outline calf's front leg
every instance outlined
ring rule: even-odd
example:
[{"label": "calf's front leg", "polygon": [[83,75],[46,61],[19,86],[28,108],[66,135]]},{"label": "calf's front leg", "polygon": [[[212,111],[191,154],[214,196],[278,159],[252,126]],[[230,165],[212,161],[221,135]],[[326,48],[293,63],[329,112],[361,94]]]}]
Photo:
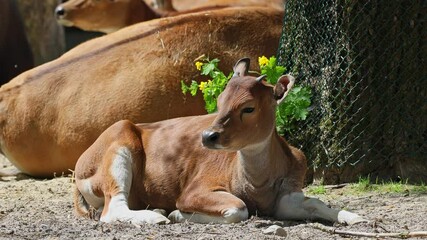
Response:
[{"label": "calf's front leg", "polygon": [[244,202],[240,199],[230,193],[222,191],[209,192],[205,191],[203,192],[188,194],[183,193],[177,202],[177,210],[173,211],[168,218],[173,222],[183,222],[185,220],[198,223],[234,223],[246,220],[248,219],[248,211]]},{"label": "calf's front leg", "polygon": [[302,192],[294,192],[289,194],[288,194],[281,197],[276,206],[276,210],[275,217],[279,219],[285,220],[324,220],[348,224],[353,224],[361,222],[366,222],[366,220],[356,214],[343,210],[338,210],[330,208],[324,203],[318,199],[314,198],[305,197]]},{"label": "calf's front leg", "polygon": [[[105,158],[104,165],[99,167],[99,172],[94,177],[95,181],[103,185],[99,188],[103,189],[104,201],[103,199],[104,204],[101,216],[100,221],[105,222],[111,222],[115,221],[130,222],[134,224],[138,224],[149,223],[154,224],[165,223],[169,223],[169,220],[164,216],[158,212],[147,210],[133,210],[129,209],[128,201],[128,197],[130,193],[133,175],[132,172],[132,161],[136,158],[134,153],[125,146],[117,147],[113,146],[109,148]],[[95,199],[96,197],[93,192],[93,184],[92,179],[88,179],[84,180],[77,180],[76,182],[82,195],[88,199]]]}]

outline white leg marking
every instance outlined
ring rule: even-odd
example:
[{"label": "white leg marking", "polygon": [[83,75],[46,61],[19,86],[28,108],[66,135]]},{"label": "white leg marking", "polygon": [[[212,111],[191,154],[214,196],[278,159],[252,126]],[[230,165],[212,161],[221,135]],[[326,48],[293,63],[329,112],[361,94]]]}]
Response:
[{"label": "white leg marking", "polygon": [[213,216],[205,214],[199,213],[186,213],[176,210],[170,213],[168,217],[172,222],[183,222],[186,220],[197,223],[235,223],[243,221],[248,219],[248,212],[247,208],[242,209],[234,208],[230,208],[225,210],[223,216]]},{"label": "white leg marking", "polygon": [[137,211],[128,209],[127,197],[124,196],[124,194],[119,194],[112,197],[109,205],[109,209],[108,213],[104,216],[102,216],[100,220],[104,222],[110,222],[117,221],[126,222],[130,222],[134,224],[141,224],[145,223],[154,224],[165,224],[171,222],[166,217],[160,214],[153,211],[147,210],[139,210]]},{"label": "white leg marking", "polygon": [[91,180],[90,178],[88,179],[80,180],[78,183],[78,188],[81,193],[88,204],[93,207],[97,209],[100,208],[104,205],[104,199],[105,198],[96,196],[93,192],[92,183],[91,185]]},{"label": "white leg marking", "polygon": [[[221,212],[222,216],[215,216],[202,213],[189,213],[181,212],[180,210],[176,210],[169,214],[168,218],[173,222],[183,222],[187,220],[191,222],[202,223],[235,223],[243,221],[248,219],[249,214],[245,204],[241,199],[240,201],[243,208],[233,207],[222,209]],[[235,197],[230,193],[223,191],[219,191],[215,192],[216,195],[221,194],[228,197],[230,196]]]},{"label": "white leg marking", "polygon": [[276,207],[275,217],[279,219],[299,220],[310,219],[312,218],[311,214],[307,211],[304,209],[303,204],[305,198],[304,194],[300,192],[295,192],[297,193],[292,193],[288,195],[284,195],[280,200],[277,206]]},{"label": "white leg marking", "polygon": [[333,222],[352,224],[357,222],[361,222],[362,218],[356,214],[348,212],[348,211],[332,209],[330,208],[324,203],[318,199],[312,198],[306,198],[302,192],[295,192],[288,195],[284,195],[280,200],[278,205],[276,208],[276,217],[280,219],[292,219],[296,220],[319,219],[327,220]]},{"label": "white leg marking", "polygon": [[288,195],[284,195],[280,200],[278,207],[276,207],[276,216],[281,219],[307,220],[308,219],[322,219],[330,221],[337,221],[338,213],[339,211],[328,207],[321,201],[317,199],[311,198],[306,199],[302,192],[295,192]]},{"label": "white leg marking", "polygon": [[235,223],[247,220],[249,216],[249,213],[246,207],[244,209],[234,208],[230,208],[226,209],[223,215],[226,223]]},{"label": "white leg marking", "polygon": [[345,210],[341,210],[338,214],[338,221],[339,223],[343,223],[351,225],[362,222],[367,222],[369,221],[365,219],[358,215],[354,213],[349,212]]},{"label": "white leg marking", "polygon": [[130,222],[134,224],[151,223],[151,224],[164,223],[169,223],[170,221],[162,215],[149,210],[144,210],[134,211],[129,209],[128,204],[128,196],[131,188],[132,180],[132,157],[131,152],[125,147],[118,149],[117,156],[113,160],[110,172],[116,183],[119,190],[118,194],[112,197],[109,205],[107,214],[101,217],[100,221],[106,222],[119,221]]},{"label": "white leg marking", "polygon": [[133,175],[132,174],[132,161],[133,161],[131,153],[126,147],[122,147],[117,150],[117,155],[113,160],[112,164],[110,168],[110,173],[115,180],[119,189],[119,191],[124,193],[124,194],[128,195],[131,187],[132,179]]}]

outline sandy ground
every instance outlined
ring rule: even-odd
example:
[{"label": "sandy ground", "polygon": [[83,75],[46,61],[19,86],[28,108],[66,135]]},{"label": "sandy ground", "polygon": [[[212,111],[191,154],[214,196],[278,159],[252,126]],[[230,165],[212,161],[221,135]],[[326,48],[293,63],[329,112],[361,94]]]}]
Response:
[{"label": "sandy ground", "polygon": [[[287,239],[336,239],[349,238],[336,234],[328,233],[315,228],[308,222],[279,221],[257,217],[253,217],[247,221],[237,224],[224,225],[212,224],[197,224],[189,223],[162,225],[152,225],[136,226],[125,223],[105,224],[93,220],[78,218],[73,215],[72,194],[73,184],[69,175],[48,180],[39,180],[20,175],[16,177],[0,178],[0,239],[86,239],[90,238],[103,239],[252,239],[286,239],[282,237],[266,235],[261,231],[274,224],[281,226],[287,231]],[[427,195],[397,194],[378,194],[368,193],[362,196],[347,196],[342,194],[342,189],[336,189],[325,195],[316,196],[331,206],[337,208],[344,208],[357,213],[371,220],[371,223],[363,223],[351,226],[345,226],[337,224],[321,223],[327,226],[346,231],[356,231],[372,233],[402,232],[427,230]],[[0,160],[0,169],[10,165],[7,161]]]}]

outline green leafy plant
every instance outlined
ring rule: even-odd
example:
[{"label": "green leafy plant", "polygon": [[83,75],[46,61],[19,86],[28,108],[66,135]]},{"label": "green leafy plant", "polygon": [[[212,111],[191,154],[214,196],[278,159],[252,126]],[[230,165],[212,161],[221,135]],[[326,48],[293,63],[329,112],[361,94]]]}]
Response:
[{"label": "green leafy plant", "polygon": [[280,76],[282,76],[286,69],[285,67],[277,65],[277,61],[275,57],[272,57],[268,58],[264,56],[258,58],[258,61],[260,68],[261,75],[266,75],[267,82],[268,82],[273,85],[275,85]]},{"label": "green leafy plant", "polygon": [[[308,115],[311,102],[312,93],[310,88],[301,86],[295,85],[286,97],[284,102],[276,108],[276,123],[277,129],[280,134],[284,134],[286,132],[290,132],[297,127],[297,121],[302,121],[306,119]],[[286,70],[286,68],[277,65],[276,57],[270,57],[269,59],[264,56],[258,59],[259,64],[260,66],[261,74],[266,75],[267,81],[271,84],[276,84],[279,77],[283,75]]]},{"label": "green leafy plant", "polygon": [[210,60],[204,57],[203,62],[198,61],[195,63],[196,67],[201,73],[201,75],[209,76],[212,79],[205,82],[200,82],[200,84],[193,80],[189,87],[181,80],[181,88],[183,93],[186,94],[188,91],[194,97],[197,93],[198,88],[203,94],[203,97],[206,105],[205,107],[208,113],[212,113],[217,111],[217,99],[220,94],[224,89],[232,75],[232,73],[226,76],[223,72],[218,69],[219,60],[215,58],[215,59]]},{"label": "green leafy plant", "polygon": [[306,119],[309,113],[309,108],[311,104],[311,100],[312,94],[310,88],[307,87],[295,86],[289,93],[285,100],[283,104],[279,105],[276,111],[276,124],[279,132],[282,133],[286,132],[290,132],[294,129],[296,129],[298,121],[302,121]]},{"label": "green leafy plant", "polygon": [[[188,92],[194,97],[197,93],[199,89],[202,92],[206,105],[205,107],[208,113],[216,112],[217,108],[217,99],[219,95],[224,89],[226,85],[232,76],[233,73],[226,75],[220,70],[218,68],[219,59],[214,59],[203,58],[195,63],[196,67],[201,73],[201,75],[208,76],[212,78],[206,82],[202,81],[199,85],[196,81],[192,80],[191,84],[188,86],[181,80],[181,88],[184,95]],[[308,115],[309,111],[308,109],[311,104],[311,96],[312,96],[310,88],[296,85],[291,90],[283,103],[277,108],[276,115],[276,123],[278,131],[281,134],[291,131],[296,128],[298,122],[306,119]],[[271,84],[276,84],[278,79],[286,70],[286,68],[277,65],[277,61],[275,57],[266,58],[264,55],[258,59],[261,74],[266,76],[267,82]]]}]

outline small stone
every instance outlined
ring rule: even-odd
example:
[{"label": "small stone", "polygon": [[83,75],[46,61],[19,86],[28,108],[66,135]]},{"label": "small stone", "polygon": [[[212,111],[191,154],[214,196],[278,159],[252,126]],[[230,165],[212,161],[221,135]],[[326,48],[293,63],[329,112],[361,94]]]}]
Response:
[{"label": "small stone", "polygon": [[269,235],[273,235],[282,237],[286,237],[287,235],[287,233],[285,229],[277,225],[273,225],[267,228],[268,229],[263,230],[263,234]]}]

